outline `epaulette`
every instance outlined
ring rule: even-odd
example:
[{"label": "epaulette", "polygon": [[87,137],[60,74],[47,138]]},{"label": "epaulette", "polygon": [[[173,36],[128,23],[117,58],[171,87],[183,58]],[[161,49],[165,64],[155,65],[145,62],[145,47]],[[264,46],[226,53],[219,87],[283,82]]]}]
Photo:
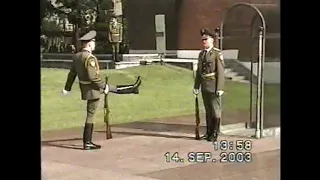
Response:
[{"label": "epaulette", "polygon": [[221,50],[217,48],[213,47],[213,50],[215,50],[220,52]]},{"label": "epaulette", "polygon": [[87,59],[92,59],[90,58],[97,59],[92,53],[89,53],[88,57],[87,55]]}]

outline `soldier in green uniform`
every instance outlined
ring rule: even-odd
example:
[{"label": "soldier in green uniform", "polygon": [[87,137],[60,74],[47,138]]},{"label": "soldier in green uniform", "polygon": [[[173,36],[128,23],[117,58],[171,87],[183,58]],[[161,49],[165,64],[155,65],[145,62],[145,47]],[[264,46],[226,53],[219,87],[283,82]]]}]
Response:
[{"label": "soldier in green uniform", "polygon": [[220,120],[221,116],[221,97],[223,93],[224,85],[224,63],[223,56],[220,49],[214,48],[214,34],[207,29],[201,29],[200,33],[204,48],[199,54],[198,59],[198,68],[197,68],[193,92],[196,96],[199,92],[200,84],[201,86],[201,92],[205,109],[206,115],[206,119],[207,131],[203,138],[209,141],[217,141],[219,129]]},{"label": "soldier in green uniform", "polygon": [[120,50],[119,51],[121,41],[122,43],[122,38],[123,28],[122,24],[118,22],[116,18],[111,18],[109,26],[109,40],[112,44],[113,55],[113,59],[115,62],[119,62],[119,60],[118,58]]},{"label": "soldier in green uniform", "polygon": [[82,51],[76,53],[73,57],[73,62],[69,73],[63,90],[63,94],[67,94],[71,89],[77,75],[78,76],[81,95],[82,100],[87,100],[87,114],[83,134],[83,147],[85,150],[94,149],[100,149],[101,146],[93,143],[92,138],[94,123],[93,117],[98,106],[101,94],[110,92],[120,94],[128,94],[132,93],[139,94],[139,87],[141,83],[140,76],[139,76],[135,84],[129,85],[120,85],[114,86],[106,83],[101,79],[99,69],[99,64],[97,59],[92,53],[95,48],[95,41],[96,31],[91,31],[79,39],[82,43]]}]

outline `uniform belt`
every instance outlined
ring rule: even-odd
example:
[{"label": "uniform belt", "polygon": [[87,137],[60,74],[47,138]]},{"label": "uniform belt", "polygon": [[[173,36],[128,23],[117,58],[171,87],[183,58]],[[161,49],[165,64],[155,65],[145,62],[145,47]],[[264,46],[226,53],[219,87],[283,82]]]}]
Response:
[{"label": "uniform belt", "polygon": [[88,85],[89,84],[93,84],[89,81],[81,81],[79,80],[80,85],[81,84]]},{"label": "uniform belt", "polygon": [[202,74],[203,79],[204,78],[206,78],[210,77],[215,76],[215,73],[211,73],[207,74]]}]

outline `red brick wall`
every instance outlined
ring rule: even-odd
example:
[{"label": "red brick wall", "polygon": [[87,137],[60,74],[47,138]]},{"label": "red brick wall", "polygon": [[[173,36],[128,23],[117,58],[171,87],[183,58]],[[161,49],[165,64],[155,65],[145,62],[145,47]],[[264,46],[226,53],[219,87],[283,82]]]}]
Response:
[{"label": "red brick wall", "polygon": [[135,50],[156,50],[155,33],[155,14],[165,14],[166,28],[166,45],[167,49],[176,49],[177,45],[176,37],[176,25],[175,0],[127,0],[127,7],[124,14],[128,20],[128,33],[130,44],[130,49]]},{"label": "red brick wall", "polygon": [[167,49],[170,50],[183,49],[187,50],[200,49],[201,45],[199,39],[199,32],[200,28],[205,27],[213,29],[219,26],[227,9],[236,3],[245,2],[259,4],[266,4],[277,3],[278,0],[128,0],[127,9],[124,15],[128,18],[130,49],[137,50],[155,50],[155,33],[154,18],[155,14],[166,14],[166,27]]}]

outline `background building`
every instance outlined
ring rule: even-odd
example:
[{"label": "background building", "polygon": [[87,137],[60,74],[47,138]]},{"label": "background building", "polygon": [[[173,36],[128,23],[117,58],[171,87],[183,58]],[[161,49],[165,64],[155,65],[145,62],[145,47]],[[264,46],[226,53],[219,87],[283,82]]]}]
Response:
[{"label": "background building", "polygon": [[156,49],[155,34],[155,21],[154,19],[156,14],[165,14],[166,18],[166,34],[167,42],[166,46],[168,50],[195,50],[201,48],[201,43],[199,40],[199,29],[205,27],[213,29],[219,26],[227,9],[236,3],[245,2],[256,4],[274,4],[279,3],[279,0],[127,0],[127,6],[124,13],[128,20],[128,27],[130,46],[130,50],[136,50],[148,52],[152,52]]}]

